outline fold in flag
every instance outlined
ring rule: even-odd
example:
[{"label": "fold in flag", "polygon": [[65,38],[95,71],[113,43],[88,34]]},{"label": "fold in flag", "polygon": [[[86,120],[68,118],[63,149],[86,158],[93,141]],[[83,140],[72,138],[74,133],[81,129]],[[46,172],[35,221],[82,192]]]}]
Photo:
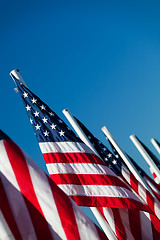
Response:
[{"label": "fold in flag", "polygon": [[[75,118],[77,122],[83,131],[90,141],[94,146],[94,147],[98,153],[107,165],[112,171],[122,179],[126,181],[131,187],[147,204],[154,213],[160,220],[160,202],[156,201],[153,197],[149,192],[149,191],[145,189],[143,185],[139,182],[137,180],[133,174],[130,171],[114,147],[108,139],[114,153],[113,155],[109,150],[101,141],[94,137],[94,135],[76,118]],[[137,170],[142,176],[146,181],[157,197],[160,199],[160,189],[157,184],[154,184],[153,180],[138,166],[132,158],[128,156],[134,165]]]},{"label": "fold in flag", "polygon": [[16,79],[15,80],[19,92],[22,98],[27,112],[39,143],[40,148],[43,154],[50,175],[57,185],[79,205],[93,207],[109,207],[120,208],[137,209],[150,211],[146,204],[145,204],[122,182],[90,148],[85,145],[63,121],[59,118],[57,114],[50,109],[43,101]]},{"label": "fold in flag", "polygon": [[[78,124],[81,128],[84,133],[88,138],[93,145],[97,152],[111,170],[122,179],[127,182],[130,186],[148,205],[155,215],[154,217],[150,214],[151,221],[147,223],[149,229],[153,229],[151,235],[144,230],[145,229],[140,227],[145,225],[145,221],[142,217],[143,213],[139,212],[135,217],[135,211],[131,211],[125,212],[125,210],[120,209],[117,211],[114,209],[109,209],[105,208],[101,209],[107,219],[112,220],[110,219],[117,219],[116,223],[116,227],[121,225],[121,233],[123,228],[127,234],[128,227],[128,223],[125,222],[127,216],[128,220],[132,234],[134,233],[133,226],[136,230],[138,236],[134,235],[136,239],[141,239],[140,232],[142,233],[142,239],[146,237],[144,237],[144,231],[147,233],[148,238],[159,238],[160,233],[154,233],[156,232],[154,228],[158,229],[160,223],[157,218],[160,218],[160,203],[152,197],[152,196],[137,180],[134,176],[129,170],[111,143],[110,143],[114,153],[110,152],[108,148],[89,131],[78,119],[74,117]],[[152,182],[152,188],[154,185],[154,192],[155,190],[155,183],[153,186],[153,180],[148,177],[136,164],[133,159],[130,160],[137,166],[137,170],[141,170],[141,174],[143,174],[143,176],[147,181],[150,187]],[[113,221],[111,221],[111,226],[114,226]],[[158,190],[156,187],[156,195],[158,194]],[[139,226],[136,225],[139,221]],[[111,228],[114,229],[114,227]],[[124,216],[126,217],[121,217]],[[112,214],[112,218],[111,217]]]},{"label": "fold in flag", "polygon": [[30,239],[34,240],[55,239],[59,240],[84,239],[92,239],[96,240],[101,239],[108,239],[104,234],[81,210],[62,190],[60,190],[47,174],[42,171],[28,155],[21,150],[19,146],[18,146],[1,131],[0,132],[0,166],[1,170],[0,175],[0,239],[3,240],[11,239],[22,240],[22,239],[26,240]]}]

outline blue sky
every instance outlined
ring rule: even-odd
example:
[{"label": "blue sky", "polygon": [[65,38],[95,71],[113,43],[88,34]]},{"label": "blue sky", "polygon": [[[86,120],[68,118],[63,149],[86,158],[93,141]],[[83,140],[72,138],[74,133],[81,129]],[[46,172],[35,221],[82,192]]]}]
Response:
[{"label": "blue sky", "polygon": [[47,1],[36,1],[1,1],[0,14],[0,25],[1,35],[0,40],[1,78],[1,87],[0,102],[1,110],[0,127],[19,145],[46,171],[45,165],[35,137],[19,95],[14,92],[14,84],[9,74],[12,69],[19,68],[21,75],[30,89],[52,108],[65,122],[69,124],[62,112],[63,108],[67,108],[88,127],[93,134],[108,146],[101,129],[105,125],[107,126],[121,147],[134,158],[137,163],[150,175],[149,168],[128,137],[134,133],[158,156],[149,139],[153,137],[160,141],[160,112],[159,108],[160,70],[160,1],[54,1]]}]

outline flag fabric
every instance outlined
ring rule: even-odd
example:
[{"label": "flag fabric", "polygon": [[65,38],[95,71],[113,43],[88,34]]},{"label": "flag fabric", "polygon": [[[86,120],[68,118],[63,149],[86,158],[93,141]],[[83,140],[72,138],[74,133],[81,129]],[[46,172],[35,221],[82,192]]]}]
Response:
[{"label": "flag fabric", "polygon": [[19,92],[22,98],[29,117],[34,130],[46,163],[50,175],[56,184],[80,206],[99,207],[111,207],[118,208],[139,209],[149,211],[148,207],[122,182],[90,148],[86,146],[64,122],[59,118],[57,114],[50,109],[44,102],[21,83],[16,78],[15,80]]},{"label": "flag fabric", "polygon": [[0,166],[1,170],[0,175],[0,239],[3,240],[11,239],[20,240],[42,240],[46,239],[67,240],[76,239],[74,240],[95,239],[95,240],[102,239],[108,239],[104,234],[81,210],[59,187],[55,184],[47,174],[43,172],[28,155],[22,151],[20,147],[13,142],[7,135],[0,131]]},{"label": "flag fabric", "polygon": [[[147,175],[149,174],[145,174],[147,173],[143,171],[141,167],[140,169],[140,167],[127,153],[127,155],[137,170],[143,178],[147,183],[148,185],[154,193],[159,200],[160,202],[160,185],[157,184],[152,178]],[[120,159],[120,155],[119,157],[117,153],[117,155]]]},{"label": "flag fabric", "polygon": [[[140,183],[130,171],[114,147],[109,140],[108,140],[111,146],[114,153],[114,154],[99,140],[95,137],[94,136],[77,118],[75,118],[77,122],[85,134],[93,145],[97,152],[111,170],[118,176],[122,179],[126,181],[137,194],[142,198],[155,214],[158,218],[159,220],[160,218],[160,202],[154,199],[153,197],[148,190],[146,190],[144,186]],[[137,169],[137,170],[147,182],[149,186],[153,189],[154,187],[154,192],[156,192],[156,196],[159,195],[159,190],[154,184],[153,186],[153,181],[151,181],[147,174],[146,175],[139,166],[135,162],[132,158],[128,156],[129,157],[131,161]]]},{"label": "flag fabric", "polygon": [[[160,218],[160,205],[159,196],[157,199],[153,197],[149,191],[139,182],[125,164],[120,156],[110,141],[109,141],[117,160],[122,167],[121,168],[121,173],[126,180],[131,186],[136,193],[142,198],[154,213],[157,217],[159,220]],[[151,181],[149,177],[127,153],[127,155],[128,157],[135,167],[140,174],[147,183],[151,190],[152,190],[153,186],[153,183],[151,189]],[[158,188],[157,190],[157,193],[155,194],[157,197],[158,192]],[[155,192],[154,190],[153,192]]]},{"label": "flag fabric", "polygon": [[[149,217],[144,214],[144,212],[139,210],[139,209],[150,212],[150,209],[131,191],[129,187],[114,174],[98,156],[79,139],[57,115],[40,99],[21,83],[15,79],[16,82],[32,125],[36,135],[48,169],[51,177],[61,189],[67,193],[75,202],[82,206],[99,207],[99,209],[107,220],[115,233],[119,240],[130,239],[156,239],[160,232],[154,227],[148,227],[146,230],[141,226],[147,224],[148,226],[152,225]],[[133,214],[127,214],[132,208]],[[141,234],[137,234],[137,229],[140,229]],[[144,216],[140,217],[140,212],[142,212]],[[141,223],[141,219],[143,223],[139,225],[139,220]],[[124,208],[127,212],[122,212]]]},{"label": "flag fabric", "polygon": [[[151,158],[159,170],[160,170],[160,161],[152,152],[145,144],[136,137],[145,150]],[[155,170],[151,167],[150,166],[150,170],[156,183],[160,185],[160,179],[159,179],[154,171]]]},{"label": "flag fabric", "polygon": [[[126,235],[131,232],[136,239],[141,236],[143,236],[142,239],[149,238],[149,233],[147,233],[141,229],[141,225],[147,225],[151,229],[150,233],[153,234],[154,238],[158,238],[159,234],[155,231],[155,227],[157,230],[160,223],[158,219],[156,219],[160,217],[160,203],[154,199],[150,193],[143,187],[143,185],[138,182],[134,176],[129,170],[121,158],[116,151],[112,144],[110,143],[114,153],[113,155],[109,150],[101,141],[94,137],[94,135],[76,118],[75,118],[77,122],[94,147],[97,152],[101,157],[110,169],[116,173],[121,179],[125,180],[138,195],[145,201],[155,214],[154,218],[152,214],[148,215],[150,221],[144,220],[145,213],[141,211],[138,213],[134,211],[129,210],[129,211],[122,209],[117,210],[113,209],[102,208],[101,210],[107,218],[109,218],[111,222],[110,223],[114,232],[121,233],[119,229],[117,230],[121,222],[121,231],[123,228],[123,238],[125,239]],[[151,182],[149,178],[140,168],[136,164],[133,159],[130,158],[133,163],[137,166],[137,170],[139,171],[141,170],[141,173],[147,181],[151,186]],[[139,220],[139,232],[138,229],[137,224],[134,223]],[[138,236],[134,235],[136,231],[137,232]],[[126,217],[129,220],[126,223]],[[134,233],[134,228],[137,229]],[[117,227],[117,220],[119,224]],[[144,237],[145,233],[148,235]],[[141,221],[143,218],[144,222]]]}]

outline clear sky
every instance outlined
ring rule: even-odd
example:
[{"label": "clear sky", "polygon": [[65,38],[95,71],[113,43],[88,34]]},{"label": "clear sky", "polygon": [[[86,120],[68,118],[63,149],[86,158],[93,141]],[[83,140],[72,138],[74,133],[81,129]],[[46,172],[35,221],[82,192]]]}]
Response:
[{"label": "clear sky", "polygon": [[14,84],[9,74],[12,69],[19,68],[21,75],[30,89],[52,108],[64,121],[69,124],[62,112],[63,108],[68,108],[78,119],[84,123],[95,136],[108,146],[101,129],[105,124],[121,147],[151,176],[147,165],[129,138],[130,135],[134,133],[158,156],[149,139],[153,137],[160,141],[160,111],[159,107],[160,93],[160,1],[122,1],[100,1],[82,1],[33,1],[1,1],[0,8],[0,75],[1,79],[0,104],[1,108],[0,127],[5,132],[35,160],[42,168],[46,170],[44,162],[31,126],[19,95],[14,92]]}]

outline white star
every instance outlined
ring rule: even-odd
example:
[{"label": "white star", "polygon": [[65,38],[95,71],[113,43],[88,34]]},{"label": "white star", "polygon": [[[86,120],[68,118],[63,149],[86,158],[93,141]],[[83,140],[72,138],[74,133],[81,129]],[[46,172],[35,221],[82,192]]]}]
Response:
[{"label": "white star", "polygon": [[31,100],[33,104],[37,102],[37,99],[34,98]]},{"label": "white star", "polygon": [[52,129],[56,129],[56,126],[58,126],[52,123],[51,127]]},{"label": "white star", "polygon": [[47,123],[48,119],[44,117],[42,120],[43,120],[43,123]]},{"label": "white star", "polygon": [[28,97],[28,93],[24,92],[23,94],[24,98],[27,98]]},{"label": "white star", "polygon": [[40,128],[41,126],[37,124],[38,125],[35,125],[36,130],[40,130]]},{"label": "white star", "polygon": [[117,164],[117,161],[114,159],[112,162],[114,165]]},{"label": "white star", "polygon": [[104,146],[103,151],[106,151],[106,148]]},{"label": "white star", "polygon": [[46,110],[46,107],[43,105],[39,107],[41,107],[41,110]]},{"label": "white star", "polygon": [[34,113],[35,117],[39,116],[40,113],[37,111]]},{"label": "white star", "polygon": [[33,124],[33,119],[30,118],[30,123]]},{"label": "white star", "polygon": [[118,158],[120,157],[116,154],[115,157]]},{"label": "white star", "polygon": [[112,155],[110,152],[108,155],[109,158],[113,156]]},{"label": "white star", "polygon": [[105,158],[105,161],[108,161],[108,158]]},{"label": "white star", "polygon": [[32,106],[27,105],[26,107],[27,111],[30,111],[31,107]]},{"label": "white star", "polygon": [[47,130],[44,132],[44,136],[49,136],[49,132]]},{"label": "white star", "polygon": [[66,133],[61,130],[60,133],[59,131],[60,136],[64,136],[64,133]]},{"label": "white star", "polygon": [[49,116],[54,116],[54,113],[52,112],[48,113],[51,115]]}]

